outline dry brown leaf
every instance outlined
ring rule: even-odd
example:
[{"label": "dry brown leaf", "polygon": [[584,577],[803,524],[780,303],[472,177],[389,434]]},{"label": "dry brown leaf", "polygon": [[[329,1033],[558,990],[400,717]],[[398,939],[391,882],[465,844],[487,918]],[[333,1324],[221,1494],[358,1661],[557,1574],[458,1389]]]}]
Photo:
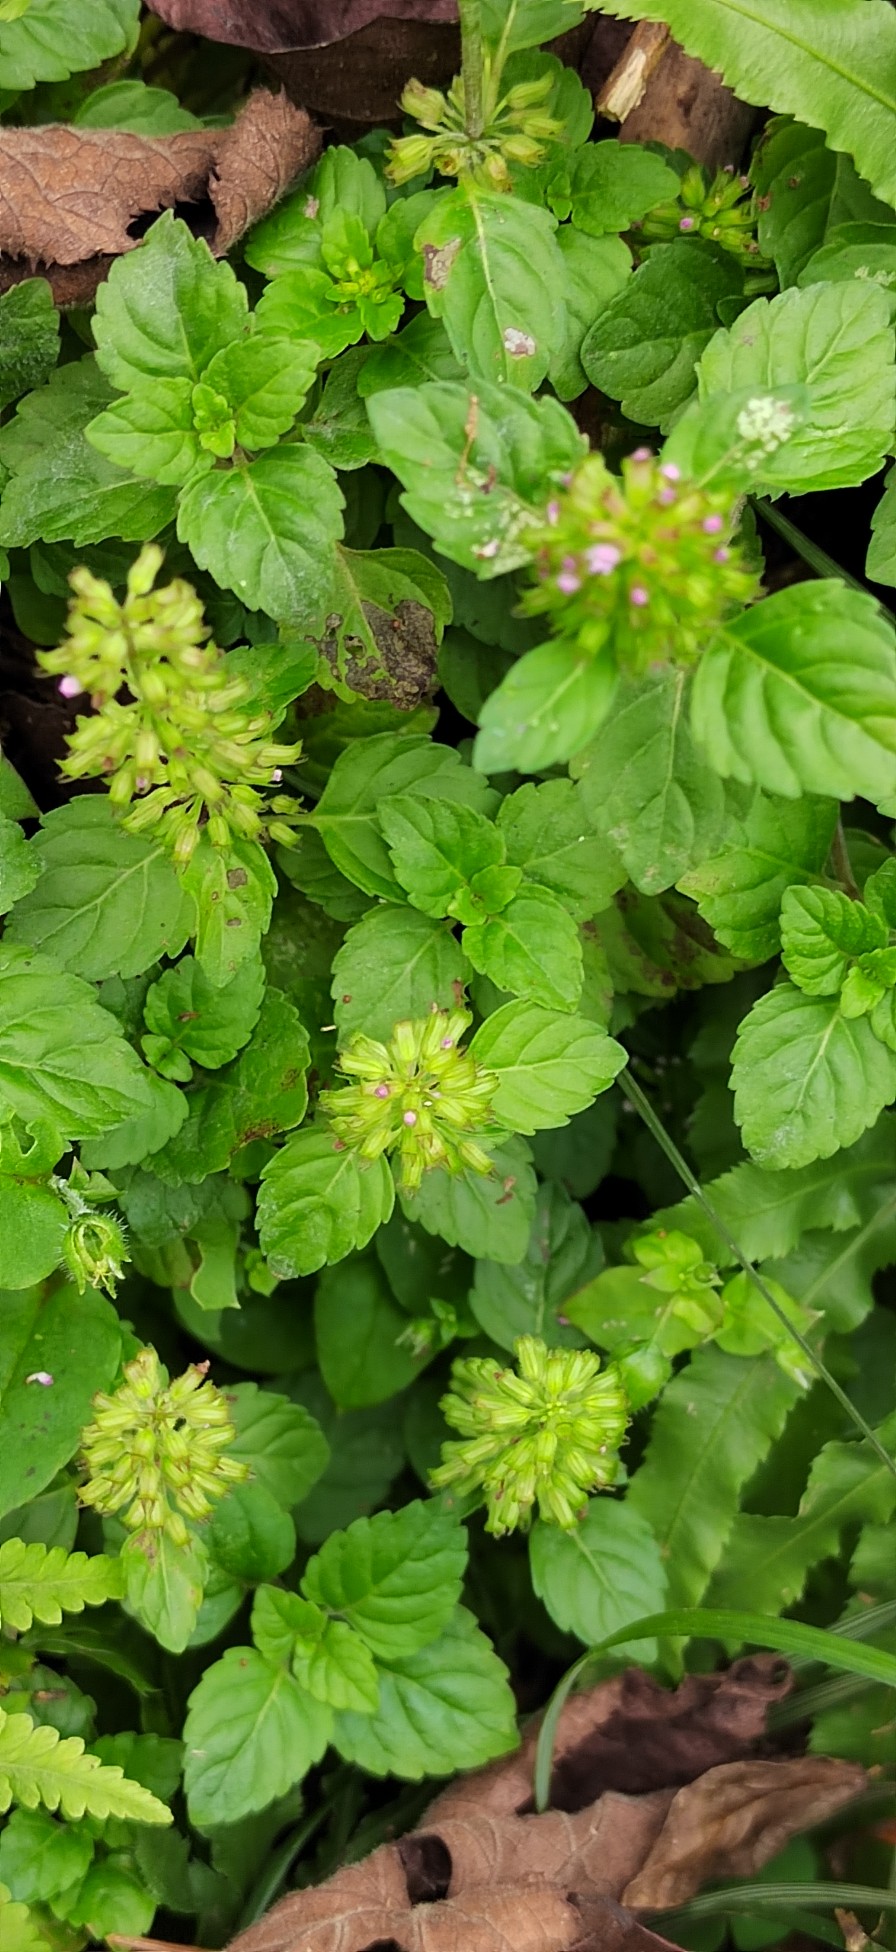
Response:
[{"label": "dry brown leaf", "polygon": [[590,1897],[618,1897],[643,1864],[664,1826],[673,1792],[659,1791],[635,1798],[608,1793],[575,1815],[552,1810],[540,1816],[504,1817],[471,1814],[465,1819],[441,1821],[436,1831],[413,1832],[395,1846],[404,1870],[412,1902],[431,1901],[433,1897],[452,1899],[476,1887],[494,1888],[518,1878],[523,1865],[528,1879],[548,1882]]},{"label": "dry brown leaf", "polygon": [[148,222],[163,209],[195,207],[212,250],[222,256],[238,236],[277,200],[297,173],[316,159],[321,139],[307,114],[281,95],[255,90],[232,127],[146,138],[130,132],[52,125],[0,130],[0,291],[37,271],[48,278],[59,304],[88,303],[114,257],[135,248]]},{"label": "dry brown leaf", "polygon": [[457,19],[457,0],[150,0],[151,10],[172,28],[267,53],[328,46],[383,18],[421,23],[454,23]]},{"label": "dry brown leaf", "polygon": [[724,1765],[710,1770],[697,1781],[680,1790],[672,1803],[662,1831],[645,1864],[623,1893],[625,1903],[637,1909],[662,1909],[686,1902],[701,1885],[717,1877],[747,1877],[771,1860],[790,1838],[825,1820],[861,1791],[866,1779],[860,1766],[832,1758],[810,1756]]}]

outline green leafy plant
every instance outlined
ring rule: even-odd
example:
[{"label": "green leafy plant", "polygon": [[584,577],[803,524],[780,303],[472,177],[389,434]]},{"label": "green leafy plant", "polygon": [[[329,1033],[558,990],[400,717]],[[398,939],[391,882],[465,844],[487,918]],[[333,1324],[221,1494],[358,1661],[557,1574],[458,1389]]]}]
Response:
[{"label": "green leafy plant", "polygon": [[[156,1930],[222,1945],[278,1896],[416,1819],[415,1787],[512,1751],[518,1702],[548,1705],[538,1746],[537,1799],[546,1804],[555,1718],[570,1687],[636,1662],[665,1683],[758,1646],[837,1671],[787,1705],[814,1749],[891,1770],[896,1434],[891,1269],[896,1263],[896,630],[879,592],[896,582],[892,472],[868,532],[864,498],[896,445],[893,13],[881,0],[755,0],[590,8],[658,22],[769,117],[746,152],[715,173],[682,151],[595,136],[591,93],[550,44],[590,11],[570,0],[461,0],[462,72],[440,89],[404,76],[403,127],[333,143],[224,259],[214,258],[187,201],[149,222],[80,311],[57,310],[46,269],[0,296],[0,540],[8,637],[28,674],[0,767],[0,1926],[12,1952],[67,1952]],[[203,93],[189,47],[129,0],[105,0],[77,23],[68,0],[0,0],[2,112],[30,139],[61,118],[99,142],[111,127],[192,140],[233,112],[250,72],[243,55],[212,53]],[[835,1884],[817,1851],[803,1909],[786,1882],[761,1887],[783,1932],[853,1902],[871,1931],[886,1870],[868,1826],[838,1835]],[[750,1903],[752,1888],[698,1899],[708,1917]],[[37,721],[54,725],[52,762],[32,742]]]}]

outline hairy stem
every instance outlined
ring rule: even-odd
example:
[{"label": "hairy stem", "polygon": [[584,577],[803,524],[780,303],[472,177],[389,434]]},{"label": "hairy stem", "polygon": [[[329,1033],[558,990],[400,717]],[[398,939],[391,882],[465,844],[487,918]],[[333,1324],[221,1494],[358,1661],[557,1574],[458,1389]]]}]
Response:
[{"label": "hairy stem", "polygon": [[459,11],[462,41],[462,74],[464,91],[466,135],[475,141],[482,135],[484,124],[484,95],[483,91],[484,63],[481,0],[459,0]]}]

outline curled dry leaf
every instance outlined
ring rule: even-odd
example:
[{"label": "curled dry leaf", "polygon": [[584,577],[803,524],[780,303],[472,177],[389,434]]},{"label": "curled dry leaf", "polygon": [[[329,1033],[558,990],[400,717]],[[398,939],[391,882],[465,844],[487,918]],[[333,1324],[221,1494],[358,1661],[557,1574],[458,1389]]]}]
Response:
[{"label": "curled dry leaf", "polygon": [[151,10],[176,30],[200,34],[212,40],[244,46],[259,52],[270,53],[332,45],[383,18],[432,24],[457,21],[457,0],[151,0]]},{"label": "curled dry leaf", "polygon": [[176,208],[189,219],[193,215],[215,254],[220,255],[279,198],[297,173],[316,159],[321,140],[307,113],[284,96],[256,90],[232,126],[147,138],[129,132],[52,125],[0,130],[0,291],[37,271],[48,279],[58,304],[88,303],[115,257],[136,247],[148,221],[165,208]]}]

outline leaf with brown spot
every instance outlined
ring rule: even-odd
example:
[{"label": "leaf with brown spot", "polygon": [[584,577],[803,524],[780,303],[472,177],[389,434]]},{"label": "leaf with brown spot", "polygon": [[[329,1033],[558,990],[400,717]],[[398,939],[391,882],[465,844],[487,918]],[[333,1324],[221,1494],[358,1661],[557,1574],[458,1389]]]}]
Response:
[{"label": "leaf with brown spot", "polygon": [[219,256],[278,199],[297,173],[309,166],[319,154],[320,137],[304,110],[295,108],[286,96],[255,90],[232,126],[147,138],[126,131],[51,125],[0,130],[0,291],[39,271],[49,280],[57,304],[88,303],[115,257],[134,249],[152,217],[168,207],[183,210]]}]

